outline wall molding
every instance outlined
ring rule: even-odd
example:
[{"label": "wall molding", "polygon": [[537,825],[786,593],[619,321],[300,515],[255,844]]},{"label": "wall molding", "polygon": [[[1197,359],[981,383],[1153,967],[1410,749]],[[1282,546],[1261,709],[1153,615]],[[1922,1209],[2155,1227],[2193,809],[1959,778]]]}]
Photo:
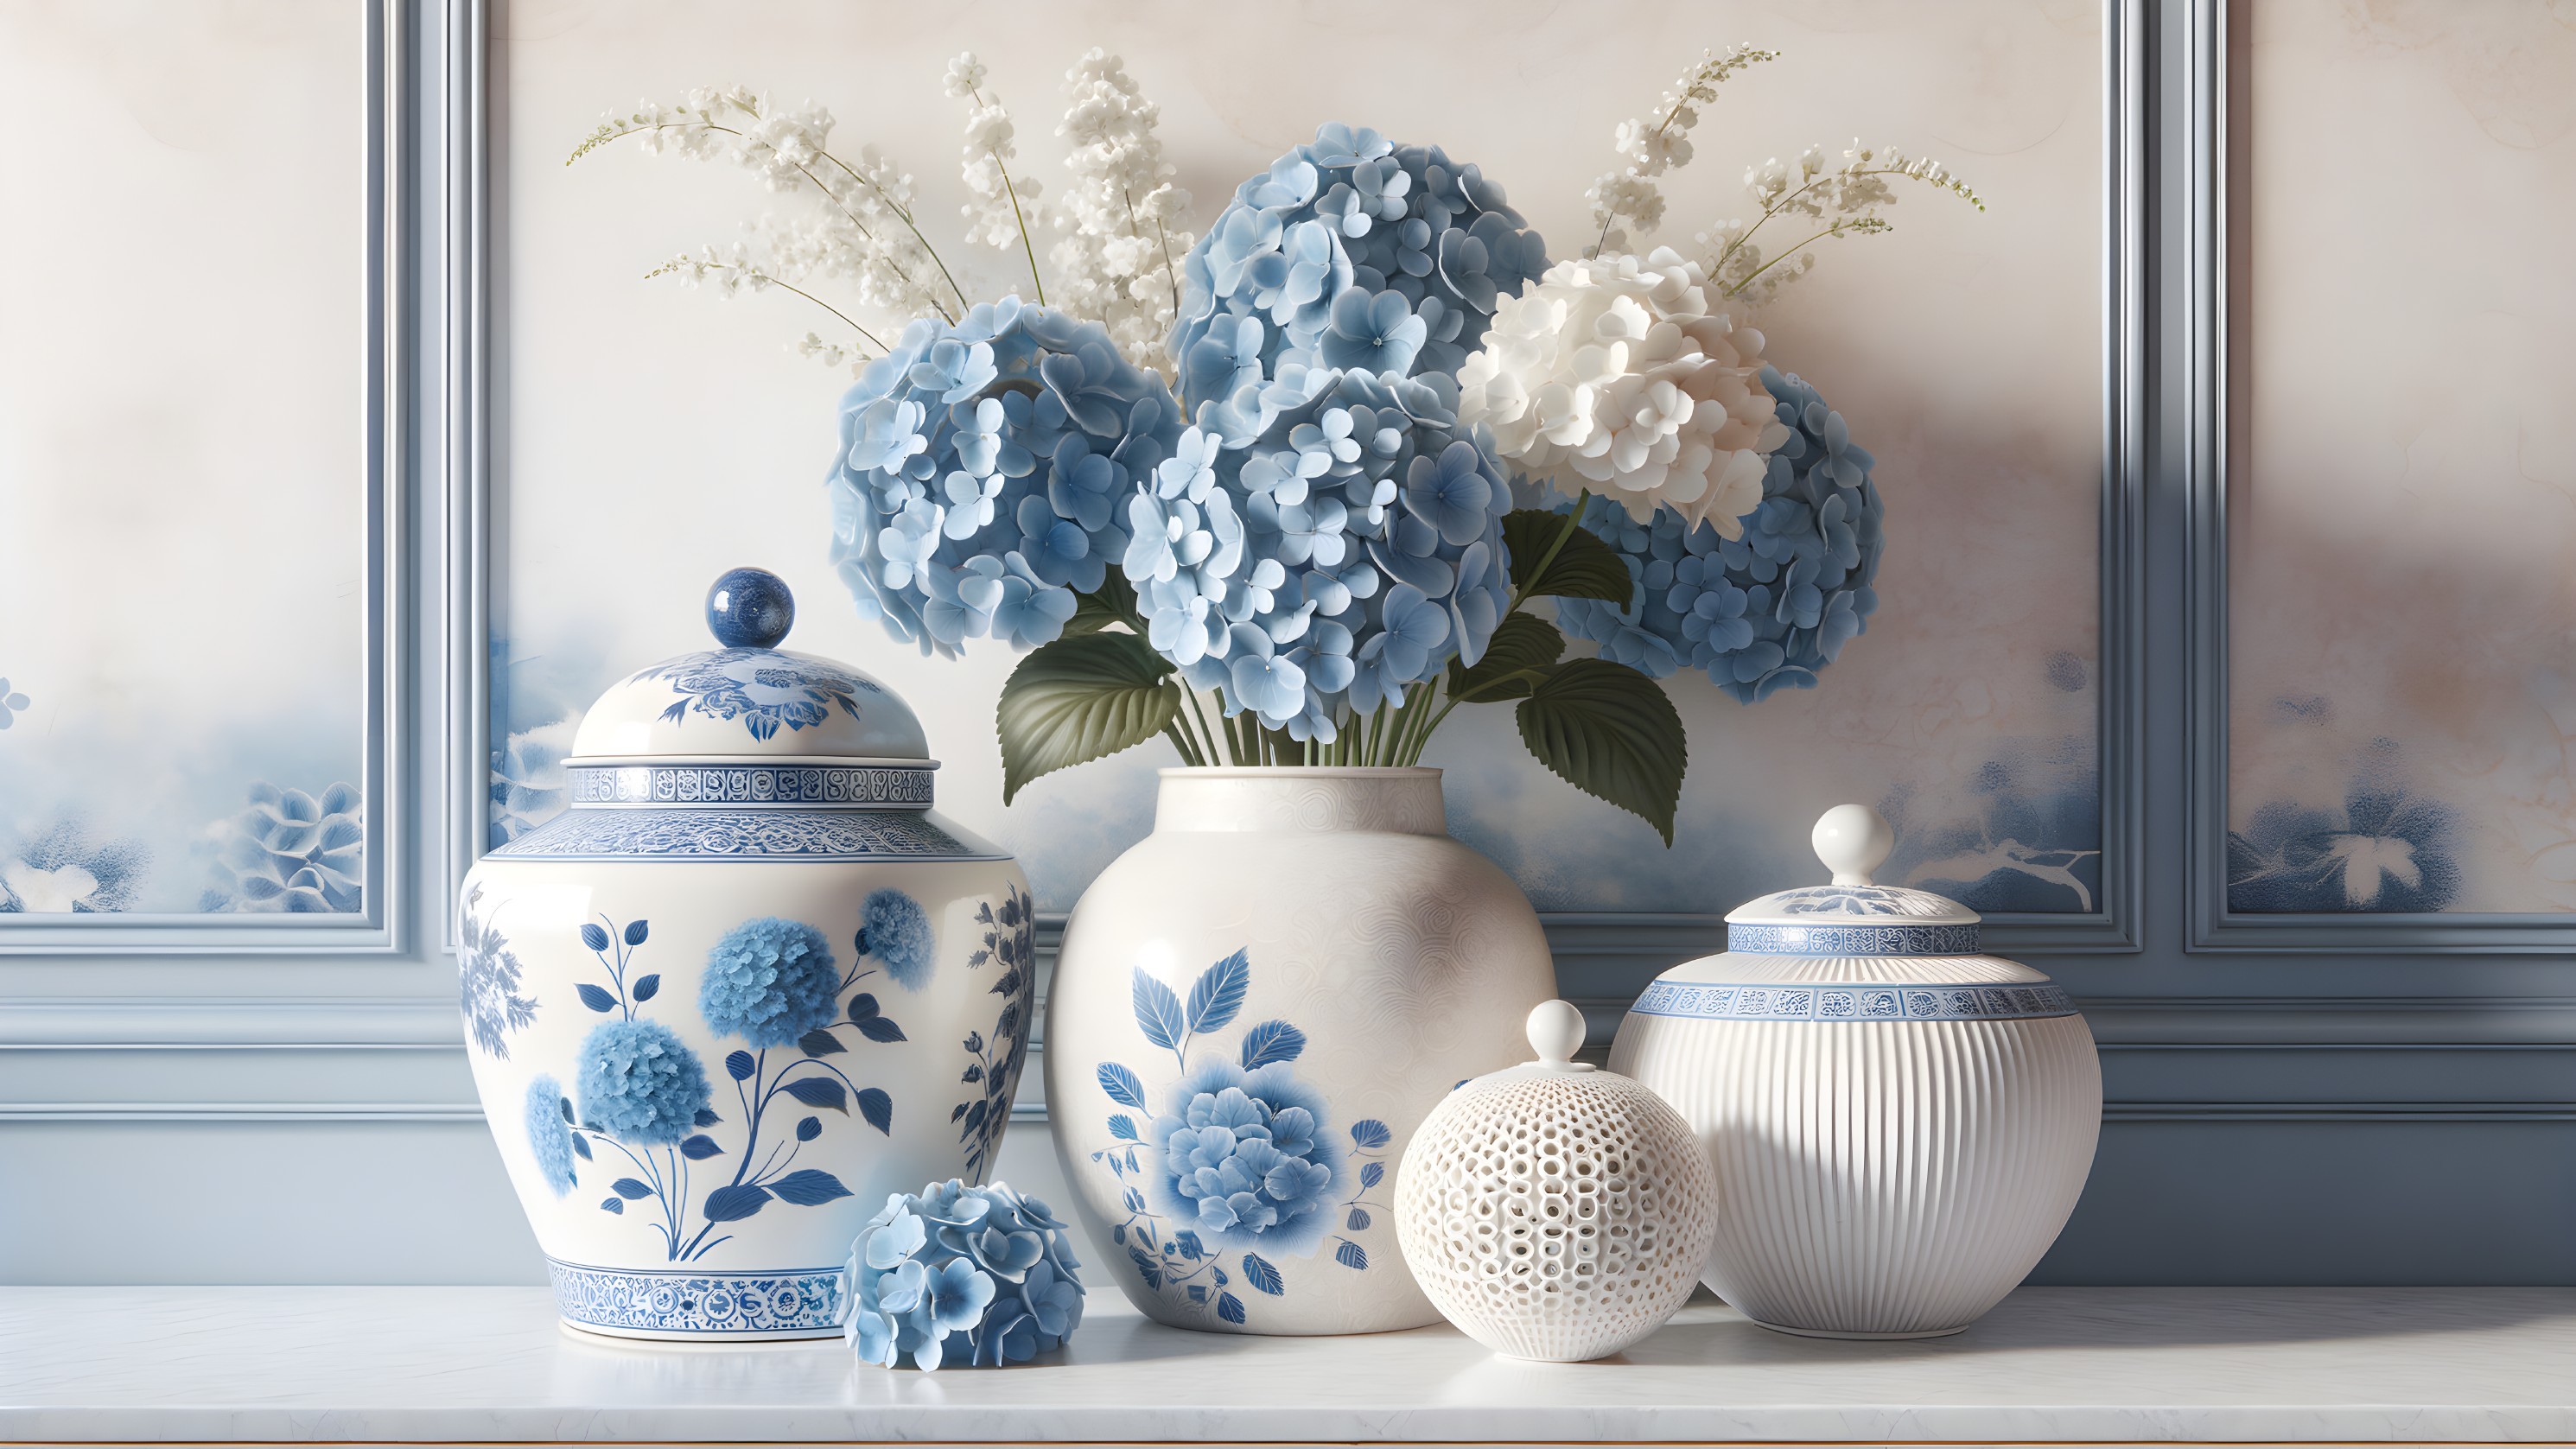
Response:
[{"label": "wall molding", "polygon": [[2228,908],[2227,858],[2229,805],[2228,441],[2230,236],[2230,7],[2227,0],[2204,0],[2189,7],[2188,71],[2184,93],[2192,212],[2187,230],[2189,387],[2178,409],[2188,434],[2189,506],[2185,566],[2188,627],[2189,769],[2185,853],[2188,929],[2185,950],[2252,953],[2467,954],[2576,954],[2576,913],[2240,913]]},{"label": "wall molding", "polygon": [[363,161],[362,443],[365,535],[360,787],[364,803],[363,909],[349,914],[104,913],[63,915],[0,914],[0,956],[379,956],[403,952],[412,908],[409,765],[425,735],[409,712],[415,600],[410,591],[411,555],[417,543],[410,513],[410,407],[415,381],[408,254],[417,159],[412,79],[416,53],[405,0],[374,0],[364,6]]}]

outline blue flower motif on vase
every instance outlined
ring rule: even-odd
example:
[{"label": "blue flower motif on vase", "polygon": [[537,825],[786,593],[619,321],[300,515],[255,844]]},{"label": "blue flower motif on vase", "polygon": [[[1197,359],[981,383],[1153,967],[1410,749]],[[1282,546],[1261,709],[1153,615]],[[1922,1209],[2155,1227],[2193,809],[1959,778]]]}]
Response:
[{"label": "blue flower motif on vase", "polygon": [[485,888],[478,882],[465,896],[458,919],[461,1009],[474,1045],[497,1058],[507,1059],[506,1034],[533,1022],[538,1002],[521,994],[523,967],[482,903]]},{"label": "blue flower motif on vase", "polygon": [[9,728],[14,722],[15,715],[28,709],[32,702],[29,696],[13,689],[8,677],[0,677],[0,731]]},{"label": "blue flower motif on vase", "polygon": [[700,1014],[719,1035],[739,1036],[756,1047],[783,1046],[831,1022],[838,1013],[837,995],[841,980],[827,942],[816,928],[777,917],[748,921],[728,932],[709,953],[700,995]]},{"label": "blue flower motif on vase", "polygon": [[319,797],[262,781],[251,789],[248,808],[219,827],[214,879],[201,898],[200,910],[211,912],[354,912],[361,909],[364,879],[364,803],[356,787],[335,782]]},{"label": "blue flower motif on vase", "polygon": [[524,1118],[534,1156],[544,1181],[557,1197],[565,1197],[578,1182],[575,1161],[574,1110],[570,1099],[554,1076],[541,1074],[532,1081],[525,1097]]},{"label": "blue flower motif on vase", "polygon": [[1209,1036],[1231,1026],[1250,992],[1252,973],[1247,951],[1237,951],[1200,973],[1185,999],[1140,967],[1133,972],[1130,998],[1145,1042],[1171,1053],[1180,1075],[1164,1094],[1165,1109],[1140,1125],[1150,1097],[1140,1075],[1122,1062],[1099,1063],[1094,1079],[1119,1110],[1106,1119],[1115,1146],[1090,1155],[1121,1184],[1126,1219],[1112,1226],[1112,1237],[1147,1290],[1225,1325],[1247,1327],[1254,1295],[1285,1296],[1286,1283],[1272,1257],[1311,1257],[1330,1241],[1337,1264],[1363,1272],[1370,1266],[1367,1248],[1353,1235],[1368,1230],[1385,1204],[1368,1196],[1385,1183],[1391,1130],[1380,1120],[1362,1119],[1335,1135],[1327,1098],[1290,1069],[1309,1043],[1305,1033],[1285,1020],[1264,1020],[1244,1030],[1231,1053],[1206,1050]]},{"label": "blue flower motif on vase", "polygon": [[1004,999],[990,1036],[971,1030],[962,1043],[969,1059],[961,1078],[970,1095],[952,1109],[951,1121],[958,1125],[966,1180],[979,1180],[990,1164],[1008,1120],[1013,1095],[1025,1061],[1026,1030],[1032,1006],[1035,971],[1035,912],[1030,894],[1014,885],[998,905],[989,901],[979,904],[976,921],[983,927],[982,946],[967,959],[970,971],[996,965],[1000,969],[987,991]]},{"label": "blue flower motif on vase", "polygon": [[2242,831],[2231,831],[2228,840],[2228,906],[2238,912],[2432,912],[2446,909],[2458,895],[2463,875],[2452,853],[2457,813],[2447,805],[2416,796],[2395,784],[2387,760],[2395,746],[2382,742],[2380,756],[2352,778],[2339,811],[2278,800],[2256,808]]},{"label": "blue flower motif on vase", "polygon": [[140,891],[149,868],[151,855],[141,843],[132,840],[94,838],[84,822],[65,819],[12,855],[0,855],[0,913],[102,913],[129,910]]},{"label": "blue flower motif on vase", "polygon": [[879,888],[868,896],[862,906],[862,928],[858,938],[858,951],[884,962],[890,976],[908,991],[917,991],[926,986],[936,966],[934,934],[926,913],[916,899],[896,888]]},{"label": "blue flower motif on vase", "polygon": [[[728,1124],[714,1106],[715,1088],[699,1059],[668,1027],[638,1012],[660,995],[660,973],[634,974],[637,953],[652,939],[648,920],[618,923],[606,917],[580,927],[580,939],[599,961],[604,981],[576,984],[582,1005],[611,1018],[594,1027],[577,1054],[575,1102],[565,1102],[572,1156],[590,1162],[604,1150],[622,1155],[634,1174],[615,1178],[598,1209],[622,1217],[631,1203],[648,1212],[672,1262],[697,1261],[731,1238],[721,1226],[752,1217],[774,1202],[813,1207],[851,1194],[833,1173],[796,1164],[797,1153],[826,1130],[820,1112],[856,1113],[868,1126],[890,1136],[894,1103],[885,1089],[861,1086],[831,1058],[851,1051],[839,1032],[846,1027],[877,1043],[907,1039],[866,991],[841,997],[876,968],[840,972],[820,930],[800,922],[758,917],[732,929],[712,948],[700,994],[700,1014],[712,1031],[750,1043],[726,1055],[722,1068],[734,1091],[743,1141],[731,1150],[710,1130]],[[801,1107],[787,1141],[761,1151],[765,1133]],[[529,1120],[541,1168],[553,1182],[532,1093]],[[699,1196],[698,1173],[720,1174],[729,1155],[734,1171]],[[796,1055],[774,1064],[771,1053],[792,1047]]]},{"label": "blue flower motif on vase", "polygon": [[854,720],[860,715],[856,694],[881,692],[878,686],[824,661],[773,650],[730,647],[686,656],[635,674],[633,681],[665,681],[683,696],[663,711],[662,719],[679,723],[691,713],[723,721],[741,720],[755,740],[770,740],[783,725],[791,732],[826,722],[835,706]]}]

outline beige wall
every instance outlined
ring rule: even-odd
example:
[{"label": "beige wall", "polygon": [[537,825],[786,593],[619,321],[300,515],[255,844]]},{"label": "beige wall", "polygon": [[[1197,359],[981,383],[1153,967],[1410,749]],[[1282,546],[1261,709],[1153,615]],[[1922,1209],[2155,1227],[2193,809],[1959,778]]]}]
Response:
[{"label": "beige wall", "polygon": [[[2567,228],[2576,218],[2576,6],[2533,0],[2262,0],[2239,8],[2232,46],[2230,462],[2231,825],[2266,844],[2265,806],[2312,811],[2327,830],[2377,842],[2423,874],[2455,877],[2450,909],[2536,912],[2576,908],[2576,283]],[[2355,792],[2402,796],[2412,817],[2394,826],[2349,816]],[[2401,891],[2365,870],[2364,890]]]},{"label": "beige wall", "polygon": [[[946,57],[973,47],[1020,124],[1023,172],[1060,187],[1062,153],[1052,135],[1064,67],[1092,44],[1116,50],[1164,113],[1163,136],[1205,226],[1238,181],[1329,119],[1346,119],[1480,163],[1564,255],[1587,229],[1583,190],[1609,164],[1615,123],[1644,109],[1702,47],[1750,39],[1787,55],[1733,82],[1700,128],[1698,162],[1676,180],[1668,241],[1738,213],[1745,165],[1858,135],[1946,159],[1991,201],[1988,215],[1928,191],[1905,197],[1893,236],[1841,243],[1765,317],[1773,357],[1816,382],[1877,454],[1893,532],[1878,618],[1815,692],[1739,707],[1695,675],[1670,682],[1690,727],[1693,762],[1678,847],[1667,853],[1645,825],[1571,791],[1522,755],[1505,710],[1460,711],[1428,758],[1449,768],[1457,830],[1510,865],[1544,906],[1713,910],[1813,871],[1802,842],[1815,813],[1845,798],[1907,804],[1926,839],[1984,837],[2000,769],[2032,810],[2077,813],[2055,843],[2089,851],[2100,430],[2101,19],[2089,3],[1218,6],[1191,4],[520,3],[505,8],[502,548],[509,729],[523,729],[578,706],[615,672],[694,645],[699,593],[722,567],[756,561],[788,576],[804,607],[797,643],[876,670],[920,708],[943,760],[942,805],[1028,855],[1044,905],[1067,906],[1089,874],[1146,827],[1157,746],[1037,784],[1004,811],[990,706],[1014,656],[980,644],[962,664],[920,660],[856,619],[823,561],[836,378],[781,349],[811,323],[787,297],[721,301],[640,276],[675,251],[731,236],[769,202],[747,174],[614,148],[566,170],[562,159],[606,110],[731,81],[832,108],[846,144],[877,140],[919,178],[927,216],[954,217],[959,110],[939,89]],[[2071,908],[2072,891],[2026,883]]]}]

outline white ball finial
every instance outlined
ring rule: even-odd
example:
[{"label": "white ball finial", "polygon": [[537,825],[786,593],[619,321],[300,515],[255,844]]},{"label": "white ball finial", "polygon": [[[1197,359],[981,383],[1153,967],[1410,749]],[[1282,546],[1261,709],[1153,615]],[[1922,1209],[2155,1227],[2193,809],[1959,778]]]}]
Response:
[{"label": "white ball finial", "polygon": [[1893,850],[1895,839],[1893,828],[1876,810],[1861,804],[1842,804],[1827,811],[1816,823],[1811,837],[1815,853],[1833,874],[1833,883],[1840,885],[1870,885],[1873,874]]},{"label": "white ball finial", "polygon": [[1585,1040],[1586,1026],[1581,1010],[1563,999],[1553,999],[1542,1003],[1529,1014],[1526,1025],[1527,1037],[1542,1066],[1567,1067]]}]

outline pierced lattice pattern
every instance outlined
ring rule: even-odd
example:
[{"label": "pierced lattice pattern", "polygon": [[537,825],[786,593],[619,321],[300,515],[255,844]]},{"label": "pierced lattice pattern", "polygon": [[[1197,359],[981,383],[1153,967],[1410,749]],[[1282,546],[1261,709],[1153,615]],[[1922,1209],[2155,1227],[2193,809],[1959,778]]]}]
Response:
[{"label": "pierced lattice pattern", "polygon": [[1416,1280],[1440,1311],[1469,1336],[1502,1354],[1570,1362],[1616,1353],[1650,1334],[1683,1305],[1700,1276],[1715,1230],[1715,1185],[1705,1152],[1684,1120],[1656,1094],[1627,1078],[1604,1072],[1563,1073],[1529,1070],[1471,1082],[1444,1100],[1417,1131],[1401,1162],[1396,1197],[1400,1243]]}]

